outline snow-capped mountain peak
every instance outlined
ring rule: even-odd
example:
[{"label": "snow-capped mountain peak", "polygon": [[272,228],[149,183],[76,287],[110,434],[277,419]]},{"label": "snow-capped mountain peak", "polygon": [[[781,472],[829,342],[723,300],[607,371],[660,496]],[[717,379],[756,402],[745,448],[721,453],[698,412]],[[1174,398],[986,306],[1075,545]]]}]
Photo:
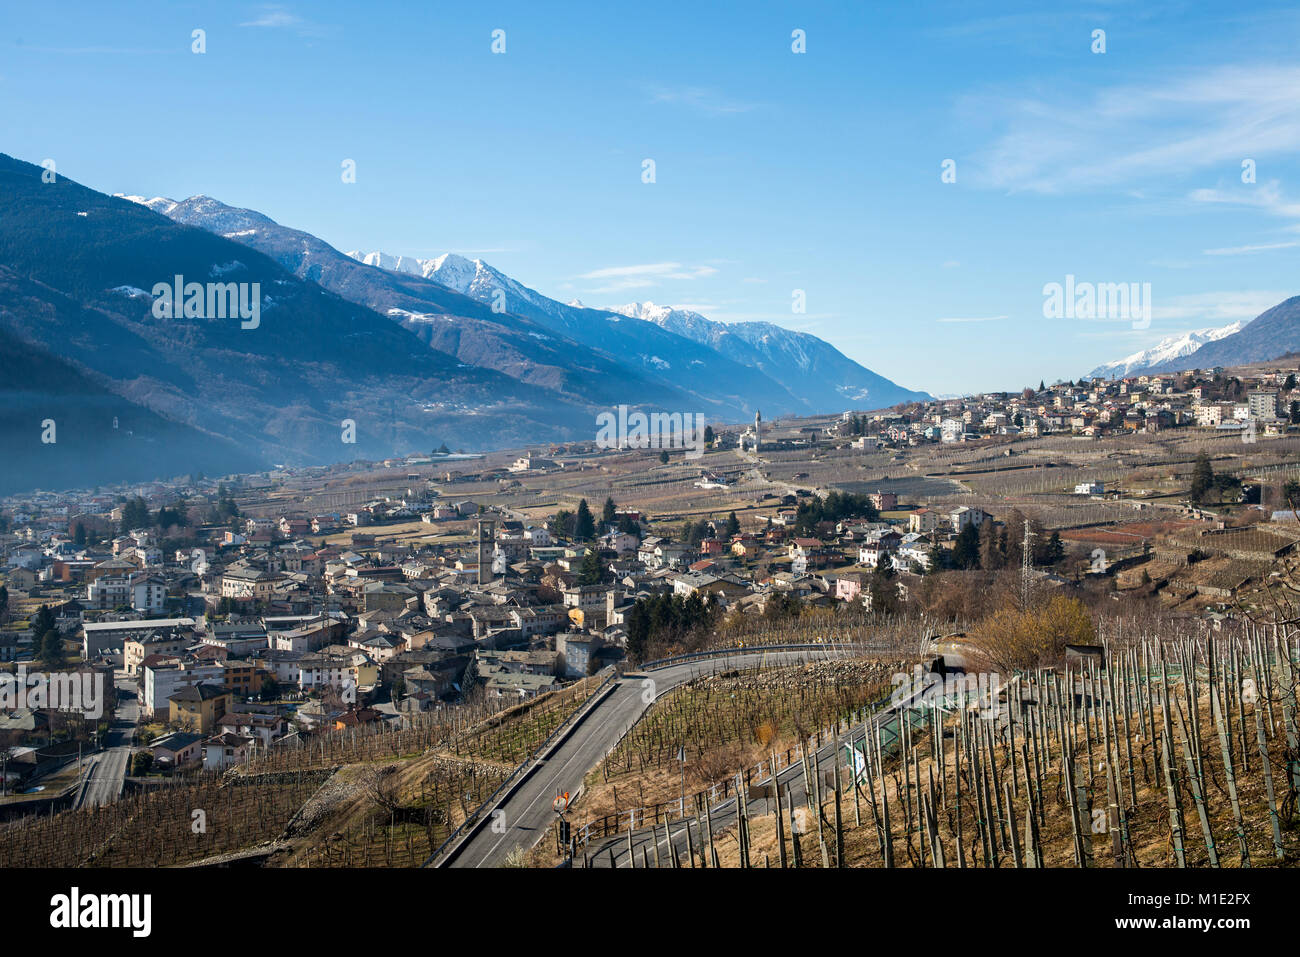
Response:
[{"label": "snow-capped mountain peak", "polygon": [[368,264],[415,273],[480,302],[496,304],[501,299],[507,313],[522,315],[605,350],[635,357],[635,366],[659,372],[672,369],[679,379],[693,370],[707,378],[714,374],[698,371],[717,367],[718,359],[727,359],[734,374],[744,368],[759,373],[774,388],[783,388],[808,408],[840,408],[842,403],[876,408],[925,396],[908,391],[849,359],[832,346],[808,333],[792,331],[767,322],[720,322],[695,312],[646,301],[611,307],[588,307],[575,300],[567,304],[549,298],[482,262],[449,253],[428,261],[353,251],[346,255]]},{"label": "snow-capped mountain peak", "polygon": [[356,250],[346,253],[349,257],[366,264],[390,270],[417,275],[464,294],[476,287],[498,285],[504,277],[494,269],[479,259],[469,259],[454,253],[446,253],[431,259],[392,255],[378,251],[366,253]]},{"label": "snow-capped mountain peak", "polygon": [[1089,373],[1089,377],[1122,378],[1175,359],[1185,358],[1195,353],[1204,345],[1237,333],[1246,325],[1246,321],[1238,321],[1228,325],[1189,331],[1168,336],[1148,348],[1097,367]]},{"label": "snow-capped mountain peak", "polygon": [[273,220],[256,211],[231,207],[205,195],[199,194],[179,202],[162,197],[147,199],[137,196],[124,196],[117,194],[122,198],[138,203],[174,220],[191,224],[201,223],[204,229],[227,238],[237,238],[253,235],[260,229],[276,225]]},{"label": "snow-capped mountain peak", "polygon": [[146,198],[138,195],[129,195],[115,192],[114,196],[145,206],[162,215],[167,215],[179,205],[176,201],[163,197]]},{"label": "snow-capped mountain peak", "polygon": [[667,330],[699,342],[713,344],[712,340],[723,334],[727,324],[711,320],[696,312],[657,304],[651,301],[646,301],[607,307],[608,311],[654,323]]}]

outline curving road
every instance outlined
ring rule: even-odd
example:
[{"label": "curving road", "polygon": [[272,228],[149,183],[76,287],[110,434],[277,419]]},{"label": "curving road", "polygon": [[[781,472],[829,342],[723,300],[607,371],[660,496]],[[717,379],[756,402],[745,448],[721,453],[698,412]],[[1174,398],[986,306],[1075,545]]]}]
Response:
[{"label": "curving road", "polygon": [[[690,818],[674,821],[668,826],[641,829],[633,832],[630,849],[626,832],[616,837],[595,840],[583,851],[582,860],[589,867],[619,868],[652,866],[671,867],[674,848],[682,866],[689,866],[691,849],[701,855],[707,839],[707,823]],[[898,738],[902,720],[908,720],[914,729],[922,718],[907,709],[925,692],[923,686],[902,696],[899,700],[825,744],[815,752],[815,767],[824,780],[846,764],[842,749],[862,743],[869,729],[879,737],[886,752]],[[807,805],[807,781],[802,764],[796,763],[777,772],[781,794],[789,793],[796,808]],[[736,821],[737,800],[733,797],[710,806],[715,846],[721,832]],[[766,797],[746,796],[747,815],[751,818],[773,814],[772,801]],[[947,667],[965,670],[960,646],[950,645],[931,649],[942,653]],[[804,856],[820,857],[813,824],[810,833],[802,836],[800,842]],[[842,813],[847,821],[853,816],[854,802],[851,787],[842,792]],[[832,837],[827,841],[827,854],[833,854]],[[828,791],[824,785],[823,799]]]},{"label": "curving road", "polygon": [[[643,867],[648,861],[651,866],[670,867],[674,848],[684,866],[689,866],[689,851],[701,853],[707,838],[707,826],[702,815],[700,822],[691,817],[672,821],[667,827],[647,828],[633,832],[630,849],[626,833],[619,836],[593,841],[582,856],[588,867]],[[825,744],[815,753],[816,767],[824,777],[833,773],[837,766],[837,749],[863,741],[865,734],[864,724],[857,724],[848,731]],[[797,808],[806,805],[806,780],[803,766],[797,762],[778,772],[784,810],[787,791]],[[711,806],[712,830],[716,845],[723,830],[736,821],[737,799],[732,797]],[[747,816],[753,818],[772,814],[772,802],[766,796],[746,799]],[[896,726],[894,712],[890,708],[869,720],[873,728],[881,724]],[[803,835],[801,845],[804,856],[820,854],[814,837]],[[843,812],[848,819],[852,817],[854,805],[850,789]],[[845,761],[840,755],[838,765],[842,768]],[[823,785],[824,800],[828,788]]]},{"label": "curving road", "polygon": [[438,861],[436,866],[465,867],[501,867],[512,849],[532,847],[554,821],[553,799],[558,792],[576,793],[586,776],[652,704],[655,697],[703,674],[774,664],[796,664],[815,660],[859,656],[864,652],[828,646],[823,650],[737,652],[718,657],[660,667],[641,673],[629,673],[617,681],[612,691],[522,780],[493,811],[487,812],[468,836]]}]

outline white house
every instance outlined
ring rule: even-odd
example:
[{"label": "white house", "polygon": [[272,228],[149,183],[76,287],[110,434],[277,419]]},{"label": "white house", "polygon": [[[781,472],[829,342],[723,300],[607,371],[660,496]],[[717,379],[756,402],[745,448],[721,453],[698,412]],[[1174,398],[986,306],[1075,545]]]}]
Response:
[{"label": "white house", "polygon": [[227,732],[213,737],[203,743],[203,765],[205,769],[219,770],[233,765],[247,762],[252,756],[256,740],[255,738]]},{"label": "white house", "polygon": [[972,525],[977,528],[981,526],[983,522],[991,517],[988,513],[977,507],[959,506],[949,513],[949,518],[953,531],[960,533],[967,525]]}]

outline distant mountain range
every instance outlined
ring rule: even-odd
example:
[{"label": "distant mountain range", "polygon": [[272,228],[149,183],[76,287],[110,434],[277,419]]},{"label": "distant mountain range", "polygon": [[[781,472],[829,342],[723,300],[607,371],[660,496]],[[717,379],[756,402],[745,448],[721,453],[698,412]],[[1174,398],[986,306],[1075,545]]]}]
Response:
[{"label": "distant mountain range", "polygon": [[1170,359],[1151,366],[1150,372],[1170,372],[1193,368],[1224,367],[1273,360],[1292,353],[1300,352],[1300,295],[1290,298],[1262,313],[1236,333],[1205,344],[1189,359]]},{"label": "distant mountain range", "polygon": [[[366,264],[428,278],[485,304],[500,293],[507,308],[602,349],[609,349],[624,359],[675,378],[701,358],[680,340],[703,346],[739,366],[762,373],[778,386],[763,395],[762,404],[776,414],[804,414],[842,410],[847,407],[875,409],[930,398],[926,393],[907,390],[849,359],[832,346],[811,334],[791,331],[770,323],[752,322],[728,324],[711,320],[697,313],[644,303],[595,309],[576,301],[565,303],[546,297],[481,261],[448,254],[429,260],[371,252],[351,251],[347,255]],[[709,379],[714,379],[722,369],[713,356],[705,370]]]},{"label": "distant mountain range", "polygon": [[1239,332],[1246,324],[1243,320],[1221,327],[1195,330],[1166,337],[1153,346],[1121,359],[1106,363],[1092,370],[1087,377],[1123,378],[1146,370],[1163,363],[1185,358],[1192,355],[1208,342],[1216,341]]},{"label": "distant mountain range", "polygon": [[1238,322],[1224,327],[1204,329],[1168,337],[1149,349],[1098,367],[1089,376],[1121,377],[1142,373],[1169,373],[1199,368],[1226,367],[1273,360],[1300,351],[1300,296],[1294,296],[1269,309],[1247,323]]},{"label": "distant mountain range", "polygon": [[631,317],[647,320],[681,336],[709,346],[738,362],[760,369],[803,398],[818,411],[836,410],[842,407],[885,406],[912,401],[925,401],[931,397],[925,393],[906,390],[848,358],[825,341],[808,333],[792,331],[768,322],[745,322],[725,323],[709,319],[698,313],[646,302],[610,307],[611,311]]},{"label": "distant mountain range", "polygon": [[[922,394],[903,390],[855,364],[816,338],[771,327],[771,345],[745,350],[741,331],[702,338],[673,331],[674,323],[555,302],[482,263],[450,255],[432,261],[363,263],[309,234],[202,196],[180,201],[99,194],[63,176],[45,184],[40,167],[0,154],[0,439],[8,454],[0,491],[259,469],[275,463],[307,464],[375,458],[446,445],[471,450],[592,437],[597,413],[619,403],[655,410],[703,412],[714,421],[742,421],[760,407],[767,416],[884,407]],[[236,316],[159,312],[160,288],[177,278],[204,286],[230,282],[260,289],[260,324],[246,328]],[[814,380],[833,370],[843,388],[827,390]]]},{"label": "distant mountain range", "polygon": [[310,281],[349,301],[375,311],[408,330],[432,350],[452,356],[464,366],[490,370],[539,388],[558,391],[587,403],[604,406],[628,401],[629,394],[646,403],[681,405],[689,400],[683,390],[661,381],[651,381],[605,355],[594,352],[527,319],[500,312],[421,276],[366,267],[306,232],[283,227],[259,212],[231,207],[199,195],[181,202],[160,198],[127,197],[174,220],[259,250],[300,279]]},{"label": "distant mountain range", "polygon": [[[63,176],[43,184],[41,168],[0,154],[0,330],[7,363],[0,409],[0,442],[5,450],[0,489],[88,486],[131,478],[249,470],[277,462],[324,463],[435,447],[477,448],[591,434],[591,408],[580,399],[463,362],[432,348],[394,321],[291,274],[278,263],[246,245],[174,222],[140,205],[92,191]],[[258,283],[261,294],[260,326],[245,330],[238,318],[159,318],[150,291],[180,274],[188,282]],[[41,442],[45,419],[55,420],[56,442]],[[345,419],[355,424],[355,442],[346,442]]]},{"label": "distant mountain range", "polygon": [[[449,253],[430,260],[356,251],[343,254],[313,235],[281,225],[258,212],[229,206],[199,195],[181,202],[160,198],[128,197],[177,221],[202,228],[262,251],[299,276],[398,321],[438,350],[452,353],[468,364],[488,367],[551,388],[561,388],[596,404],[647,404],[699,411],[719,420],[743,420],[765,406],[772,415],[836,411],[845,407],[878,408],[925,397],[925,393],[908,391],[856,364],[817,338],[768,327],[784,336],[801,338],[806,346],[783,357],[775,350],[761,362],[759,350],[727,348],[645,318],[550,299],[484,262]],[[800,351],[815,353],[819,362],[808,363]]]}]

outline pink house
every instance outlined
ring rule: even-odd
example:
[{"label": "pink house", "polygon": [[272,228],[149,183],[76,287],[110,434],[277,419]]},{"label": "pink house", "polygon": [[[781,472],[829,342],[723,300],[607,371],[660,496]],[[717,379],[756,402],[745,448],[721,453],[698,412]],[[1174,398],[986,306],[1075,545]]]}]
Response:
[{"label": "pink house", "polygon": [[865,578],[863,574],[850,572],[838,577],[836,581],[835,597],[839,600],[848,601],[853,601],[861,594]]}]

